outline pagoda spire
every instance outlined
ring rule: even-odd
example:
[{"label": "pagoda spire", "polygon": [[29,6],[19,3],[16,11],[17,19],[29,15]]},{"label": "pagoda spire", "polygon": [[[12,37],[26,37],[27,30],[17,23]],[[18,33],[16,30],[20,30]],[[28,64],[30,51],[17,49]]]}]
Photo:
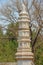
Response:
[{"label": "pagoda spire", "polygon": [[22,11],[26,11],[26,7],[23,3],[22,6]]}]

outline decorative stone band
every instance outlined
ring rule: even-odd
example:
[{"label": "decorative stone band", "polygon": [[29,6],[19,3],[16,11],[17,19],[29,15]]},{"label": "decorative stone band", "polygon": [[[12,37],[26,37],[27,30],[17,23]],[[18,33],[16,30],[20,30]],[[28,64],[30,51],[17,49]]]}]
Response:
[{"label": "decorative stone band", "polygon": [[[30,30],[19,30],[18,33],[21,31],[24,32],[26,32],[30,33]],[[25,28],[24,27],[24,29],[25,29]],[[29,28],[28,27],[28,29],[29,29]]]},{"label": "decorative stone band", "polygon": [[20,28],[17,30],[29,30],[29,28]]},{"label": "decorative stone band", "polygon": [[30,38],[24,38],[16,40],[19,42],[20,40],[20,42],[25,41],[29,41],[30,42],[32,41],[28,39]]},{"label": "decorative stone band", "polygon": [[22,57],[20,58],[25,57],[29,57],[27,58],[32,57],[35,55],[30,54],[32,55],[28,55],[24,54],[24,56],[21,51],[21,55],[19,54],[17,54],[18,59],[19,58]]},{"label": "decorative stone band", "polygon": [[28,16],[28,13],[26,12],[22,12],[18,15],[21,16]]},{"label": "decorative stone band", "polygon": [[28,16],[21,16],[17,19],[22,20],[20,19],[25,19],[30,20]]},{"label": "decorative stone band", "polygon": [[27,19],[22,19],[17,21],[19,22],[17,23],[26,22],[24,23],[29,22],[31,21]]},{"label": "decorative stone band", "polygon": [[19,60],[34,60],[34,56],[32,52],[31,51],[27,52],[28,51],[21,51],[23,52],[19,51],[16,53],[16,59]]},{"label": "decorative stone band", "polygon": [[29,39],[22,39],[20,40],[16,40],[19,42],[28,42],[26,41],[31,42],[31,40]]},{"label": "decorative stone band", "polygon": [[20,52],[22,53],[19,52],[17,53],[16,54],[16,59],[21,60],[27,60],[25,59],[29,60],[33,60],[33,58],[34,56],[32,52]]},{"label": "decorative stone band", "polygon": [[30,48],[26,48],[28,49],[24,48],[20,49],[22,48],[17,49],[18,52],[23,52],[21,51],[26,52],[32,52]]},{"label": "decorative stone band", "polygon": [[19,36],[18,39],[20,38],[21,39],[29,39],[29,36]]},{"label": "decorative stone band", "polygon": [[17,52],[16,55],[19,56],[34,56],[32,52],[26,52],[28,51],[24,52],[23,51],[21,52]]},{"label": "decorative stone band", "polygon": [[34,57],[33,56],[35,55],[28,55],[24,54],[24,56],[21,52],[21,55],[19,54],[16,56],[20,58],[21,56],[21,58],[26,56],[26,59],[28,57],[32,58],[30,56]]},{"label": "decorative stone band", "polygon": [[[16,60],[30,60],[34,61],[34,58],[33,57],[29,58],[28,57],[24,58],[23,57],[21,58],[16,57]],[[29,55],[29,57],[30,57],[30,56]]]}]

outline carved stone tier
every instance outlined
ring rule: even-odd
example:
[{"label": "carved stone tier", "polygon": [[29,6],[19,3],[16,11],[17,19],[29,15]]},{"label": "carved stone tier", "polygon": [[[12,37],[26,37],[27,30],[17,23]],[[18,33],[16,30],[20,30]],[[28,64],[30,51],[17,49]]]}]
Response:
[{"label": "carved stone tier", "polygon": [[17,30],[29,30],[29,28],[20,28]]},{"label": "carved stone tier", "polygon": [[30,22],[30,20],[24,19],[20,20],[22,21],[18,20],[19,24],[21,22],[22,23],[23,22],[27,23],[25,22]]},{"label": "carved stone tier", "polygon": [[23,19],[27,19],[30,20],[28,16],[21,16],[20,15],[19,20]]},{"label": "carved stone tier", "polygon": [[21,39],[23,40],[18,40],[18,42],[25,42],[23,41],[27,42],[30,42],[32,40],[28,39]]},{"label": "carved stone tier", "polygon": [[29,39],[29,36],[21,36],[19,37],[17,38],[19,39]]}]

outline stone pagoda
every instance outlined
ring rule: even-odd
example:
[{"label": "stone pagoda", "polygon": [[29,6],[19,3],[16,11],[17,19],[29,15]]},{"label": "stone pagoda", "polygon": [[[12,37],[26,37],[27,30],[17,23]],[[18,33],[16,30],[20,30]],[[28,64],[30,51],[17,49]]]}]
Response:
[{"label": "stone pagoda", "polygon": [[17,65],[33,65],[33,56],[34,56],[31,49],[30,44],[31,44],[30,35],[29,23],[30,21],[28,13],[26,10],[26,8],[24,4],[22,4],[22,8],[23,6],[22,10],[19,15],[18,21],[19,25],[18,34],[18,46],[16,56],[17,61]]}]

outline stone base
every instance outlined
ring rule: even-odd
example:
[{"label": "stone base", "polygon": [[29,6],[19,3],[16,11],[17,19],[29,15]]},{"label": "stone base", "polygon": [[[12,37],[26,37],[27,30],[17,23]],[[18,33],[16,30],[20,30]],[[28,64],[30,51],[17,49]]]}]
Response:
[{"label": "stone base", "polygon": [[17,65],[33,65],[35,64],[31,61],[33,60],[18,60],[17,63]]}]

